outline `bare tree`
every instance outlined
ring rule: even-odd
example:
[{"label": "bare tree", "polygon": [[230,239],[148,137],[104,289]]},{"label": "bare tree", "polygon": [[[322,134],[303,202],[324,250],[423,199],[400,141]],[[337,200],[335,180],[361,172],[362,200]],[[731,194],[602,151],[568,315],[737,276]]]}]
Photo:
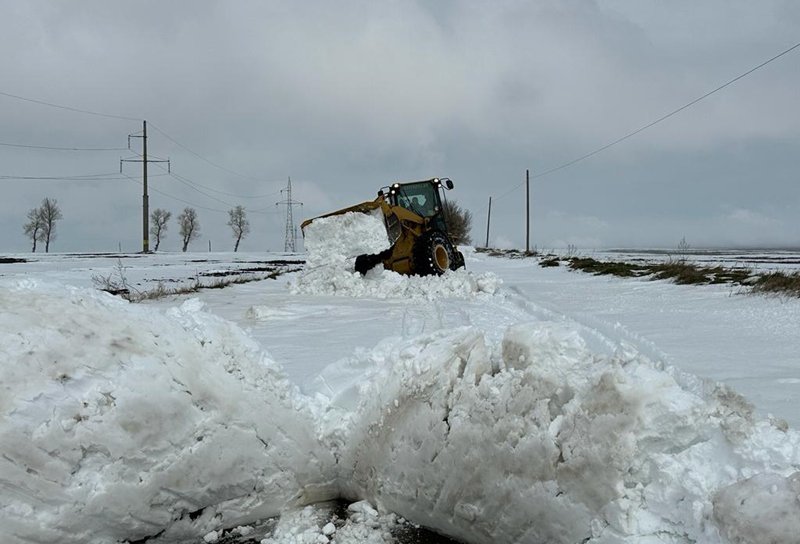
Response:
[{"label": "bare tree", "polygon": [[60,209],[55,199],[44,198],[39,209],[39,213],[42,225],[39,240],[45,242],[45,251],[49,253],[49,248],[50,242],[56,238],[56,222],[63,217]]},{"label": "bare tree", "polygon": [[153,251],[158,251],[162,237],[164,237],[168,226],[168,222],[171,217],[171,212],[158,208],[151,213],[151,222],[150,233],[155,239],[156,243]]},{"label": "bare tree", "polygon": [[182,251],[186,252],[190,242],[199,237],[200,227],[196,211],[192,208],[186,207],[178,217],[178,221],[180,226],[180,235],[182,236],[183,244]]},{"label": "bare tree", "polygon": [[444,216],[447,223],[448,233],[447,233],[454,245],[467,245],[471,243],[470,230],[471,230],[472,216],[471,212],[462,208],[456,201],[450,200],[444,202],[443,206]]},{"label": "bare tree", "polygon": [[237,252],[241,239],[251,232],[249,222],[246,217],[245,209],[240,205],[238,205],[229,211],[229,219],[228,224],[232,229],[235,240],[234,252]]},{"label": "bare tree", "polygon": [[27,213],[28,223],[24,225],[24,232],[27,237],[31,238],[32,242],[32,252],[36,253],[37,243],[40,239],[43,226],[40,208],[33,208]]}]

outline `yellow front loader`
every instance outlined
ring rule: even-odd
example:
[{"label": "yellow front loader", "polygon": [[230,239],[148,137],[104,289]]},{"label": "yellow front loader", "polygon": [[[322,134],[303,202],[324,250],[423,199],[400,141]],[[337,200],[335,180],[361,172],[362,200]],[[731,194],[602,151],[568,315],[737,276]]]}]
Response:
[{"label": "yellow front loader", "polygon": [[435,178],[427,180],[393,184],[380,190],[376,199],[358,204],[305,221],[300,225],[303,230],[316,219],[352,212],[371,213],[379,209],[382,214],[391,248],[379,254],[356,256],[355,270],[362,274],[381,263],[387,269],[406,275],[441,275],[448,269],[453,270],[464,266],[464,255],[455,247],[448,235],[448,227],[443,204],[443,189],[453,189],[453,182],[447,178]]}]

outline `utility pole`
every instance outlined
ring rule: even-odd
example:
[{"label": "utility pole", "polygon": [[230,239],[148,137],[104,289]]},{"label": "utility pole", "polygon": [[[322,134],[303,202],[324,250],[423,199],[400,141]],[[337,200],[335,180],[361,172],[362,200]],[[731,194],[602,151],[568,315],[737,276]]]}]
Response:
[{"label": "utility pole", "polygon": [[296,250],[295,240],[296,242],[296,235],[293,220],[293,206],[298,205],[302,207],[303,203],[292,199],[292,193],[291,178],[289,177],[286,189],[281,190],[281,194],[286,193],[286,199],[276,203],[276,206],[282,205],[286,205],[285,243],[284,251],[288,253],[294,253]]},{"label": "utility pole", "polygon": [[526,169],[526,253],[529,253],[530,249],[530,180],[529,171],[530,170]]},{"label": "utility pole", "polygon": [[489,199],[488,208],[487,222],[486,235],[486,242],[485,247],[488,248],[489,246],[489,236],[490,226],[491,212],[492,198],[490,195]]},{"label": "utility pole", "polygon": [[169,159],[148,160],[147,155],[147,128],[146,120],[143,121],[143,129],[141,134],[128,134],[128,149],[131,149],[130,142],[131,138],[141,138],[143,151],[140,159],[120,159],[120,173],[122,173],[122,162],[142,162],[142,168],[143,184],[142,207],[143,216],[142,225],[143,232],[142,237],[143,242],[142,249],[142,253],[149,253],[149,208],[148,177],[147,168],[148,162],[166,162],[168,165],[168,172],[170,172]]}]

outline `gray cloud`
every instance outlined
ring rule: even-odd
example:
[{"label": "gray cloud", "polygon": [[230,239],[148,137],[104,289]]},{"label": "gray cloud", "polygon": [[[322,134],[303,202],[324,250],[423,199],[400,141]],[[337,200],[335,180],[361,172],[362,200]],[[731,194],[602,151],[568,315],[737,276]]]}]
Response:
[{"label": "gray cloud", "polygon": [[[524,188],[496,199],[523,181],[526,167],[539,173],[605,144],[691,100],[794,43],[800,33],[800,9],[791,1],[564,1],[535,2],[141,2],[134,5],[98,1],[77,3],[41,2],[9,3],[0,25],[2,91],[80,108],[141,118],[211,160],[259,181],[234,175],[205,163],[150,128],[150,153],[170,158],[175,172],[206,187],[243,196],[272,194],[263,198],[239,198],[209,191],[215,200],[167,176],[151,179],[152,188],[211,210],[198,209],[204,235],[195,249],[231,247],[225,210],[240,203],[250,209],[254,229],[243,250],[282,249],[283,218],[274,204],[288,176],[293,178],[296,198],[306,203],[298,219],[371,198],[379,187],[394,180],[447,175],[456,181],[455,197],[475,213],[474,239],[483,241],[487,198],[495,196],[492,231],[500,244],[524,245]],[[800,83],[800,52],[794,52],[683,113],[585,162],[533,182],[534,243],[540,247],[561,245],[674,245],[684,236],[693,244],[800,245],[800,230],[793,221],[800,202],[794,160],[800,140],[796,93]],[[98,182],[2,180],[6,194],[0,205],[1,248],[12,252],[29,248],[20,230],[26,211],[46,196],[57,198],[65,212],[55,250],[133,250],[139,246],[140,187],[129,179]],[[0,96],[0,142],[77,146],[126,146],[127,134],[141,129],[140,123],[78,114]],[[118,171],[121,152],[76,153],[2,148],[0,175],[67,175]],[[178,212],[187,204],[153,192],[150,205]],[[175,225],[163,247],[178,248]],[[138,176],[136,165],[125,165],[127,174]]]}]

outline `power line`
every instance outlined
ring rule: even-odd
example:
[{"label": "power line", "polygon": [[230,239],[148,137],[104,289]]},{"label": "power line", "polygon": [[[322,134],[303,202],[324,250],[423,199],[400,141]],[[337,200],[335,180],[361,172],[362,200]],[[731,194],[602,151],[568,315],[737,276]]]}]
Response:
[{"label": "power line", "polygon": [[131,121],[140,121],[141,119],[132,117],[105,113],[82,109],[39,100],[25,97],[1,91],[0,90],[0,95],[28,102],[79,113],[102,117],[119,119]]},{"label": "power line", "polygon": [[[540,178],[569,167],[600,153],[642,132],[688,108],[758,70],[783,56],[800,47],[800,42],[774,56],[699,97],[649,123],[623,136],[588,153],[533,176],[535,178]],[[525,184],[522,182],[501,195],[496,200],[504,197]]]},{"label": "power line", "polygon": [[[171,174],[175,175],[177,180],[190,185],[193,189],[198,190],[195,187],[200,187],[209,191],[223,195],[243,199],[256,199],[269,197],[282,192],[282,190],[275,191],[271,193],[267,193],[259,195],[243,195],[236,193],[232,193],[215,189],[211,187],[172,172]],[[210,198],[215,199],[213,196],[199,190],[197,191]],[[131,152],[140,157],[142,156],[132,149]],[[219,200],[219,201],[228,205],[227,202]],[[274,184],[279,182],[270,182]]]},{"label": "power line", "polygon": [[[155,125],[151,123],[151,127],[160,133],[169,140],[197,158],[217,168],[226,172],[242,178],[251,180],[252,181],[263,182],[263,180],[237,172],[213,161],[196,152],[182,144]],[[277,194],[281,191],[276,191],[270,194]],[[272,195],[263,195],[267,197]]]},{"label": "power line", "polygon": [[[225,210],[203,206],[194,203],[184,199],[175,196],[153,187],[150,187],[149,190],[171,199],[184,203],[196,208],[208,211],[228,214],[229,210]],[[124,177],[142,186],[142,182],[135,178],[126,174],[123,174]],[[276,215],[252,210],[245,210],[249,213],[257,213],[261,215]],[[158,174],[157,176],[166,176],[170,174]],[[121,180],[124,178],[118,178]],[[157,177],[155,176],[149,176],[152,177]]]},{"label": "power line", "polygon": [[[201,206],[186,200],[169,194],[156,188],[151,187],[148,189],[164,196],[200,209],[216,212],[223,213],[228,213],[228,211],[219,209]],[[142,182],[135,178],[124,173],[123,176],[136,183],[142,186]]]},{"label": "power line", "polygon": [[[218,198],[206,192],[199,188],[196,183],[189,179],[174,172],[170,172],[166,175],[168,175],[177,181],[187,186],[193,190],[201,194],[210,199],[223,204],[227,206],[233,206],[233,204]],[[157,164],[156,166],[163,170],[165,169]]]},{"label": "power line", "polygon": [[70,151],[123,151],[127,148],[93,148],[71,147],[59,147],[47,146],[31,145],[7,143],[0,142],[0,146],[20,148],[41,149],[47,150]]},{"label": "power line", "polygon": [[[192,180],[188,180],[187,178],[181,176],[177,176],[184,181],[212,192],[236,198],[247,199],[252,199],[263,198],[275,195],[280,193],[281,191],[276,191],[272,193],[265,194],[259,195],[242,195],[218,190],[208,186]],[[211,198],[216,198],[212,196],[202,193]]]},{"label": "power line", "polygon": [[29,176],[7,175],[0,175],[0,179],[40,180],[80,181],[116,180],[121,179],[116,171],[111,173],[90,174],[59,176]]}]

